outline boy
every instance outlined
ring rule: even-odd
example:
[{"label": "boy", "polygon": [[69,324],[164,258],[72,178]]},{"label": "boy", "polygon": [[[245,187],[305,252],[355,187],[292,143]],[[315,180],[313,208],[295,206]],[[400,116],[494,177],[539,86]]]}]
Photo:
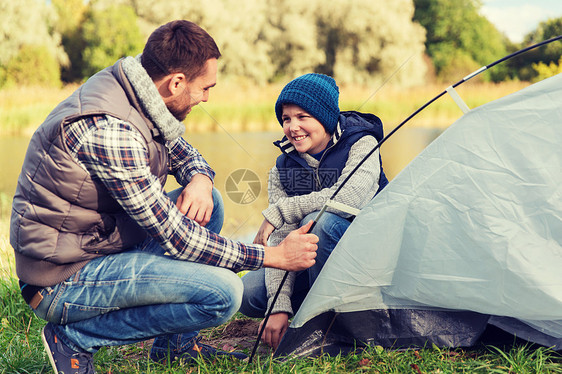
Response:
[{"label": "boy", "polygon": [[[275,106],[276,115],[286,137],[275,143],[282,152],[271,171],[268,185],[269,207],[263,211],[264,220],[254,240],[256,244],[278,243],[292,230],[316,218],[319,211],[350,172],[383,137],[382,123],[376,116],[352,111],[339,112],[339,89],[334,79],[323,74],[306,74],[291,81],[282,89]],[[262,335],[262,341],[276,349],[289,324],[288,320],[299,307],[327,259],[353,219],[350,214],[328,209],[317,223],[313,231],[319,238],[316,263],[306,270],[289,274]],[[383,172],[381,160],[380,155],[370,158],[358,169],[338,194],[335,200],[361,210],[388,182]],[[261,269],[246,274],[243,278],[244,290],[241,313],[254,318],[263,317],[269,307],[285,272],[272,269]]]}]

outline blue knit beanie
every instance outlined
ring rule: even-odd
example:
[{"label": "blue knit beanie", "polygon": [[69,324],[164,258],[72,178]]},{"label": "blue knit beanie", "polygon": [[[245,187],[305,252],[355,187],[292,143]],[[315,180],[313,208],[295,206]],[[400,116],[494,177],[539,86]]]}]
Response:
[{"label": "blue knit beanie", "polygon": [[279,123],[283,126],[282,116],[283,108],[283,104],[294,104],[300,107],[319,121],[324,127],[328,133],[333,134],[336,128],[339,118],[339,88],[333,78],[322,74],[310,73],[297,78],[288,83],[283,89],[280,94],[275,105],[275,112]]}]

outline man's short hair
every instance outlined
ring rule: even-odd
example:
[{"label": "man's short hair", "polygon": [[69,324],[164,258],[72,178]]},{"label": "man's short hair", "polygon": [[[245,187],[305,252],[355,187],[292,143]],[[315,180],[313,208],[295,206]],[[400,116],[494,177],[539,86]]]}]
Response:
[{"label": "man's short hair", "polygon": [[214,40],[208,33],[195,23],[185,20],[175,20],[161,26],[154,31],[149,37],[142,54],[141,63],[149,75],[154,80],[159,79],[169,74],[176,73],[182,73],[186,75],[187,81],[191,81],[203,73],[206,61],[212,58],[219,58],[221,54]]}]

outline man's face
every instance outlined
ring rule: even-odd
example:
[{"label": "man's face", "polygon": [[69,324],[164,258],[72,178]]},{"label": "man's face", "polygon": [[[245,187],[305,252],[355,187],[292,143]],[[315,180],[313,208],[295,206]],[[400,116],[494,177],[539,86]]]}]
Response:
[{"label": "man's face", "polygon": [[192,108],[201,102],[208,102],[210,88],[216,86],[217,72],[217,59],[207,59],[203,73],[189,82],[186,82],[184,91],[178,95],[177,99],[167,104],[167,107],[177,120],[183,121],[190,112]]}]

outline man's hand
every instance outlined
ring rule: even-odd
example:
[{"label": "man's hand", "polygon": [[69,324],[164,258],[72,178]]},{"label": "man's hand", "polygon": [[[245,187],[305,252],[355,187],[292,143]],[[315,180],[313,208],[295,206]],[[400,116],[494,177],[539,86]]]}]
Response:
[{"label": "man's hand", "polygon": [[316,235],[308,233],[313,222],[312,220],[309,223],[293,231],[276,247],[265,247],[265,253],[263,266],[277,268],[289,271],[299,271],[304,270],[314,265],[316,254],[318,238]]},{"label": "man's hand", "polygon": [[209,222],[214,206],[212,195],[213,182],[208,177],[202,174],[195,174],[189,183],[183,190],[176,202],[176,207],[189,218],[195,221],[202,226],[204,226]]},{"label": "man's hand", "polygon": [[261,244],[265,246],[267,245],[267,242],[269,237],[274,230],[276,228],[266,219],[264,219],[257,233],[253,242],[255,244]]},{"label": "man's hand", "polygon": [[[265,328],[262,335],[262,341],[273,348],[276,349],[289,326],[288,319],[288,314],[283,312],[271,314],[268,320]],[[260,324],[258,332],[261,330],[262,326],[265,321],[265,318]]]}]

